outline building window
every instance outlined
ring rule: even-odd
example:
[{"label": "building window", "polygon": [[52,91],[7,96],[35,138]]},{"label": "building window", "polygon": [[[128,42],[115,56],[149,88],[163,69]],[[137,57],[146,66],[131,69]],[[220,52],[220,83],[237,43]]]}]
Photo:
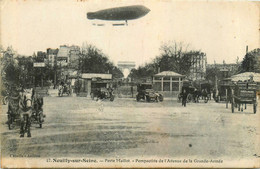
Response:
[{"label": "building window", "polygon": [[168,82],[163,82],[163,91],[170,91],[170,83]]},{"label": "building window", "polygon": [[172,82],[172,91],[178,91],[179,89],[179,83],[177,82]]}]

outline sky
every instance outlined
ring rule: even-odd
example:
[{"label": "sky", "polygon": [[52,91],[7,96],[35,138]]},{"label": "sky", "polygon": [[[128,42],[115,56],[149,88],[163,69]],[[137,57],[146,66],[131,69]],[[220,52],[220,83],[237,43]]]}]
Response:
[{"label": "sky", "polygon": [[[1,45],[5,48],[10,45],[20,54],[29,56],[38,51],[46,51],[47,48],[59,48],[60,45],[77,45],[82,46],[83,43],[91,44],[102,50],[115,64],[119,61],[135,61],[137,65],[142,65],[151,61],[160,54],[160,47],[163,43],[172,41],[181,42],[189,46],[189,50],[200,50],[206,54],[208,63],[223,63],[223,59],[227,63],[235,63],[238,55],[240,62],[245,54],[247,44],[250,50],[260,47],[259,20],[260,15],[259,10],[259,6],[260,2],[232,1],[220,1],[216,2],[210,1],[196,1],[144,0],[103,0],[44,0],[2,0],[0,14],[1,14],[0,35]],[[128,21],[128,26],[112,26],[116,21],[87,20],[86,13],[113,7],[127,6],[128,5],[143,5],[151,10],[147,15],[136,20],[132,20]],[[93,26],[93,23],[98,23],[105,24],[105,26]]]}]

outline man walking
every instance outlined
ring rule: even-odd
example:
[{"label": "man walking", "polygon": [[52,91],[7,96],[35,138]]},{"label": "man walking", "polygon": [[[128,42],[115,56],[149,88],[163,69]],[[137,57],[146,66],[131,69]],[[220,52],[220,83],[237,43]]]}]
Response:
[{"label": "man walking", "polygon": [[187,97],[188,95],[185,89],[184,88],[182,95],[182,106],[186,107]]},{"label": "man walking", "polygon": [[131,91],[132,99],[134,97],[133,94],[133,86],[131,86]]}]

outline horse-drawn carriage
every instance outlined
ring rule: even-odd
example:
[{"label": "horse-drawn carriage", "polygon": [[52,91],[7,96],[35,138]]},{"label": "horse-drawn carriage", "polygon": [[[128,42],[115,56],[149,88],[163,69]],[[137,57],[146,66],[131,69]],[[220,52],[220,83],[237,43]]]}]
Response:
[{"label": "horse-drawn carriage", "polygon": [[26,90],[22,92],[21,92],[15,96],[9,96],[8,101],[9,99],[8,105],[8,109],[7,113],[8,119],[7,123],[10,130],[14,128],[17,123],[20,124],[20,136],[23,137],[25,132],[27,132],[27,136],[31,138],[30,128],[32,123],[35,124],[39,124],[39,127],[42,128],[42,123],[43,125],[45,115],[43,113],[43,108],[42,110],[43,102],[43,98],[39,97],[37,93],[35,93],[31,88],[30,90]]},{"label": "horse-drawn carriage", "polygon": [[187,94],[187,103],[193,101],[191,102],[196,102],[197,99],[196,88],[192,86],[183,86],[181,90],[181,94],[180,92],[177,96],[178,100],[178,102],[181,102],[182,98],[182,93],[184,93],[184,90]]},{"label": "horse-drawn carriage", "polygon": [[257,84],[253,82],[239,82],[234,86],[234,90],[232,90],[231,105],[232,114],[234,112],[234,108],[237,107],[238,109],[238,111],[242,111],[243,113],[243,106],[245,106],[244,108],[246,109],[247,104],[253,104],[253,112],[256,113],[257,109],[257,95],[256,97],[257,91]]},{"label": "horse-drawn carriage", "polygon": [[184,93],[184,89],[187,94],[187,103],[190,102],[198,103],[199,101],[199,99],[203,99],[206,104],[210,98],[210,84],[206,83],[202,84],[198,87],[200,89],[198,89],[191,84],[191,82],[188,82],[184,81],[181,91],[182,92],[177,95],[178,101],[179,102],[181,102],[182,98],[182,94]]},{"label": "horse-drawn carriage", "polygon": [[232,95],[231,91],[234,86],[233,82],[231,82],[231,79],[224,79],[220,81],[219,80],[217,89],[218,90],[214,89],[213,94],[213,99],[217,102],[219,102],[224,101],[228,103],[229,102],[231,102],[231,95]]}]

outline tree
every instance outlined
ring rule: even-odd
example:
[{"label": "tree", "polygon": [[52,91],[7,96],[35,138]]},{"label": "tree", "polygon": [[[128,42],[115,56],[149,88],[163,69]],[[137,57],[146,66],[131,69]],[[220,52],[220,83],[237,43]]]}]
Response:
[{"label": "tree", "polygon": [[132,79],[138,79],[140,80],[146,78],[155,74],[158,73],[158,70],[163,71],[173,71],[188,76],[190,72],[190,69],[193,64],[192,58],[200,55],[204,56],[205,54],[199,51],[194,51],[192,50],[188,51],[188,45],[184,45],[183,43],[171,42],[167,42],[169,43],[164,43],[160,48],[161,54],[158,56],[150,63],[132,70],[129,75]]},{"label": "tree", "polygon": [[255,72],[260,73],[260,48],[258,48],[246,54],[242,62],[241,67],[242,71],[240,72]]},{"label": "tree", "polygon": [[33,64],[33,59],[30,55],[30,57],[22,56],[18,56],[20,57],[17,57],[18,64],[20,71],[20,81],[21,85],[25,87],[29,87],[33,85],[33,80],[35,69],[34,71]]},{"label": "tree", "polygon": [[21,70],[18,64],[18,61],[14,58],[15,54],[15,53],[11,47],[8,47],[7,50],[1,49],[2,56],[1,59],[1,89],[2,91],[7,90],[7,92],[11,92],[11,88],[12,86],[15,87],[21,86],[20,80]]},{"label": "tree", "polygon": [[113,76],[113,78],[121,78],[123,77],[123,73],[116,67],[114,66],[112,62],[109,61],[108,57],[104,54],[103,54],[101,50],[92,45],[87,45],[83,47],[79,58],[79,71],[82,73],[111,73]]},{"label": "tree", "polygon": [[168,43],[163,44],[160,49],[161,50],[161,54],[159,58],[156,60],[158,65],[159,65],[161,71],[174,71],[181,74],[185,74],[188,72],[191,65],[191,56],[193,53],[193,51],[187,51],[188,47],[188,45],[184,45],[183,43],[172,42],[168,42]]},{"label": "tree", "polygon": [[206,70],[206,74],[205,79],[212,82],[215,82],[216,78],[219,79],[221,79],[221,73],[219,69],[220,68],[214,67],[213,68],[207,67]]}]

